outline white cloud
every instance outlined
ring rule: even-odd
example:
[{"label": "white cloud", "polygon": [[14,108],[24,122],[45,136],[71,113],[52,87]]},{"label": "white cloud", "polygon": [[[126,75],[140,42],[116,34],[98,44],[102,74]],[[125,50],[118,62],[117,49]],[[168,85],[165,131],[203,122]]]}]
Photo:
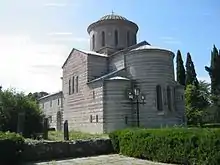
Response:
[{"label": "white cloud", "polygon": [[89,42],[89,38],[85,38],[77,37],[72,39],[75,41],[80,42]]},{"label": "white cloud", "polygon": [[28,36],[0,36],[0,53],[1,57],[0,72],[0,84],[5,88],[12,87],[27,92],[43,91],[50,92],[55,92],[62,89],[61,85],[62,83],[60,79],[62,72],[61,66],[70,52],[70,48],[60,44],[39,44],[32,42]]},{"label": "white cloud", "polygon": [[180,45],[182,43],[180,41],[174,40],[172,41],[171,39],[170,41],[168,40],[166,41],[164,41],[164,43],[171,44]]},{"label": "white cloud", "polygon": [[165,37],[160,37],[160,38],[164,43],[169,44],[171,44],[174,45],[172,44],[176,45],[180,45],[181,43],[182,42],[178,40],[173,37],[169,36],[163,36]]},{"label": "white cloud", "polygon": [[78,43],[76,42],[80,43],[84,42],[88,43],[89,42],[89,38],[77,37],[55,37],[53,38],[52,39],[52,40],[57,41],[72,41]]},{"label": "white cloud", "polygon": [[47,3],[45,4],[44,5],[44,6],[49,7],[64,7],[68,5],[65,3]]},{"label": "white cloud", "polygon": [[64,35],[66,36],[67,35],[72,35],[74,33],[70,32],[50,32],[52,33],[48,33],[47,35],[51,36],[62,35],[60,36]]}]

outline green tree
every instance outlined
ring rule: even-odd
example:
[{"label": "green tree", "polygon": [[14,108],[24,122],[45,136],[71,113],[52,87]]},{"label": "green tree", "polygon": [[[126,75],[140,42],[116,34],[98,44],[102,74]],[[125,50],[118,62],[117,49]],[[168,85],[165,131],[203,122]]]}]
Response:
[{"label": "green tree", "polygon": [[180,50],[177,51],[176,64],[177,64],[176,66],[176,70],[177,82],[181,83],[180,84],[185,86],[185,80],[186,82],[185,78],[186,80],[185,70],[181,54]]},{"label": "green tree", "polygon": [[204,82],[200,82],[197,86],[191,84],[187,85],[185,92],[186,110],[186,114],[188,122],[190,125],[202,124],[207,114],[207,108],[208,108],[210,104],[209,91],[209,86],[208,84]]},{"label": "green tree", "polygon": [[210,83],[209,83],[205,81],[199,81],[198,89],[199,91],[200,97],[204,98],[204,99],[208,105],[211,104],[211,87]]},{"label": "green tree", "polygon": [[194,85],[197,87],[199,83],[197,79],[197,73],[196,75],[194,64],[191,57],[190,53],[188,51],[187,55],[186,66],[186,85],[191,85],[189,84]]},{"label": "green tree", "polygon": [[214,44],[213,49],[211,52],[211,62],[210,67],[205,66],[205,69],[209,74],[211,81],[211,90],[213,95],[220,95],[220,52],[219,54],[218,50]]},{"label": "green tree", "polygon": [[28,96],[32,99],[37,101],[38,99],[45,96],[49,94],[49,93],[42,91],[40,92],[29,93]]},{"label": "green tree", "polygon": [[44,116],[39,107],[36,101],[35,101],[29,98],[31,97],[26,96],[22,93],[19,93],[14,90],[10,89],[8,89],[0,92],[0,100],[1,104],[0,109],[0,129],[1,131],[5,131],[16,132],[17,130],[18,118],[18,114],[21,113],[25,113],[24,130],[24,136],[29,138],[32,134],[43,131],[42,130],[42,121]]}]

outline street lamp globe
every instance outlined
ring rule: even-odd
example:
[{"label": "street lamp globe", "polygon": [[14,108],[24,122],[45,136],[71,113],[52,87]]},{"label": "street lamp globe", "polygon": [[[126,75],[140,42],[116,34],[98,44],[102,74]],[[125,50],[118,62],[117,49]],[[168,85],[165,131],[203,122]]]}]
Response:
[{"label": "street lamp globe", "polygon": [[145,101],[143,100],[145,100],[145,96],[143,95],[141,95],[141,100]]},{"label": "street lamp globe", "polygon": [[128,98],[131,100],[135,99],[134,98],[134,94],[133,96],[132,92],[129,92],[128,94]]},{"label": "street lamp globe", "polygon": [[139,88],[135,88],[134,91],[135,96],[139,96],[140,94],[140,89]]}]

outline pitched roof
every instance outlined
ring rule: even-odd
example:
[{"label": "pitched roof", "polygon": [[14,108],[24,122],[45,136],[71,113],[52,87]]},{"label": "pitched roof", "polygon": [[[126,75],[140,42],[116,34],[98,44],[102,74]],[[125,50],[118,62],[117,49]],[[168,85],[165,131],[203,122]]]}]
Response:
[{"label": "pitched roof", "polygon": [[62,91],[58,91],[60,92],[53,93],[42,97],[37,100],[39,101],[49,97],[57,95],[62,95]]},{"label": "pitched roof", "polygon": [[150,45],[147,41],[143,41],[141,42],[140,42],[135,45],[133,45],[124,49],[123,49],[112,54],[110,57],[116,55],[120,53],[124,53],[128,52],[133,49],[134,49],[143,45]]},{"label": "pitched roof", "polygon": [[118,73],[125,69],[126,68],[122,68],[122,69],[117,70],[104,75],[100,77],[90,81],[86,84],[88,84],[98,81],[103,80],[112,76],[113,76]]},{"label": "pitched roof", "polygon": [[108,55],[99,53],[92,51],[82,50],[74,48],[73,48],[67,58],[62,66],[62,69],[64,67],[68,60],[71,56],[72,54],[75,50],[83,53],[89,55],[94,55],[98,56],[107,57],[107,56]]}]

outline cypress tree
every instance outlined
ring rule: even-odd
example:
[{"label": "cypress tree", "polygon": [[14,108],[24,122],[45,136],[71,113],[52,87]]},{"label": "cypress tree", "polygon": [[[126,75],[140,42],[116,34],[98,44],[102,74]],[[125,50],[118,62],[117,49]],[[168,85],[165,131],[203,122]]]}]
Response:
[{"label": "cypress tree", "polygon": [[180,84],[185,86],[185,80],[186,82],[185,78],[186,80],[185,70],[181,54],[180,50],[177,51],[176,64],[176,70],[177,82],[181,83]]},{"label": "cypress tree", "polygon": [[220,52],[219,54],[218,50],[214,44],[213,49],[211,52],[211,62],[210,67],[207,67],[206,65],[205,69],[209,74],[211,81],[211,93],[214,95],[220,95],[220,86],[219,88],[220,84]]},{"label": "cypress tree", "polygon": [[186,66],[186,85],[190,85],[188,84],[195,85],[197,87],[199,83],[197,79],[197,73],[196,75],[194,64],[191,57],[190,53],[188,51],[187,55]]}]

